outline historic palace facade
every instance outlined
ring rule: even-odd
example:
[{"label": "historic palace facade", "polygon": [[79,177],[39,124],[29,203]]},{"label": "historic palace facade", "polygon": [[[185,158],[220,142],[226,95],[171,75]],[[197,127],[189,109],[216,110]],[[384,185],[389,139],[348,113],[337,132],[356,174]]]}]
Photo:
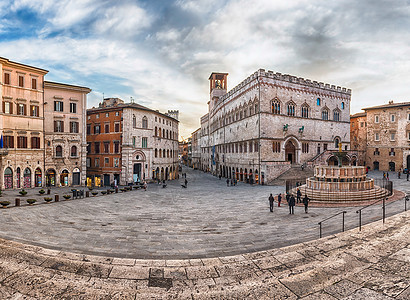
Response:
[{"label": "historic palace facade", "polygon": [[87,168],[87,179],[88,185],[109,185],[113,183],[124,184],[146,180],[171,180],[176,178],[178,173],[178,132],[179,124],[177,111],[170,111],[164,114],[135,103],[126,103],[122,100],[117,98],[106,98],[99,107],[87,110],[87,141],[88,145]]},{"label": "historic palace facade", "polygon": [[[227,73],[212,73],[210,77],[210,99],[208,103],[208,113],[201,118],[201,169],[221,176],[249,182],[268,183],[294,165],[309,163],[330,150],[337,150],[340,143],[344,151],[350,149],[350,112],[351,90],[311,80],[260,69],[231,90],[227,92]],[[331,155],[327,155],[328,163],[336,159]]]}]

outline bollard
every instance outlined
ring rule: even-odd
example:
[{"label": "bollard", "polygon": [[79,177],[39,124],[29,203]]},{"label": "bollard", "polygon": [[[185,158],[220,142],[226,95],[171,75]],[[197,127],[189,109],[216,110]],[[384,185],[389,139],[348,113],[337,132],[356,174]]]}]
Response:
[{"label": "bollard", "polygon": [[118,193],[118,188],[115,188],[115,193]]},{"label": "bollard", "polygon": [[89,191],[86,191],[86,197],[89,197]]},{"label": "bollard", "polygon": [[16,208],[18,206],[20,206],[20,198],[15,198],[15,204]]},{"label": "bollard", "polygon": [[49,195],[51,191],[50,189],[47,189],[47,195]]},{"label": "bollard", "polygon": [[55,197],[55,202],[59,202],[59,195],[56,194]]}]

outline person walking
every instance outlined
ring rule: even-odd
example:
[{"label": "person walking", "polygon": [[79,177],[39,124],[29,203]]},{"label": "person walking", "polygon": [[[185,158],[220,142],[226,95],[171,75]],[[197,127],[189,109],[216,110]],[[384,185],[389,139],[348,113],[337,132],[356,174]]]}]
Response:
[{"label": "person walking", "polygon": [[274,198],[272,194],[271,193],[269,197],[268,200],[269,198],[270,212],[273,212],[274,202]]},{"label": "person walking", "polygon": [[147,189],[147,183],[145,180],[144,183],[143,187],[146,192]]},{"label": "person walking", "polygon": [[228,188],[229,186],[229,179],[227,179],[226,181]]},{"label": "person walking", "polygon": [[282,197],[281,192],[278,196],[278,206],[279,208],[282,200]]},{"label": "person walking", "polygon": [[186,178],[185,179],[184,184],[185,182],[185,187],[187,187],[188,182]]},{"label": "person walking", "polygon": [[295,198],[292,194],[289,199],[289,209],[290,213],[288,214],[294,214]]},{"label": "person walking", "polygon": [[389,179],[389,173],[387,171],[386,177],[388,181]]},{"label": "person walking", "polygon": [[302,194],[299,188],[297,190],[297,203],[301,203],[301,198]]},{"label": "person walking", "polygon": [[306,193],[303,199],[303,203],[305,208],[305,213],[308,213],[308,204],[310,200],[307,196]]},{"label": "person walking", "polygon": [[290,196],[288,191],[286,194],[286,200],[289,206]]}]

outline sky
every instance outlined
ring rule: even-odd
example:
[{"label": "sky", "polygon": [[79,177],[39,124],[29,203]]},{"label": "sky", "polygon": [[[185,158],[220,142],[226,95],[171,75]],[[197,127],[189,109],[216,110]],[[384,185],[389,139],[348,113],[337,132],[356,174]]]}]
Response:
[{"label": "sky", "polygon": [[311,79],[352,89],[351,115],[362,108],[386,103],[390,100],[401,102],[410,101],[410,0],[287,0],[91,0],[0,0],[0,57],[49,70],[46,80],[86,86],[93,90],[88,97],[88,108],[95,106],[105,97],[118,97],[129,103],[131,96],[137,103],[165,112],[169,109],[180,111],[180,137],[186,138],[200,126],[199,118],[206,113],[209,96],[209,75],[213,72],[228,72],[228,91],[260,68]]}]

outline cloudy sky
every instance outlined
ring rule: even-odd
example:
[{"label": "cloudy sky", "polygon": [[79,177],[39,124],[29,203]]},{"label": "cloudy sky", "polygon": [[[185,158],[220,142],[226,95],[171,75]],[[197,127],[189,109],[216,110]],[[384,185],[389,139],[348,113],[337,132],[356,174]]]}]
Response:
[{"label": "cloudy sky", "polygon": [[119,97],[128,102],[132,96],[138,103],[164,112],[169,109],[179,109],[181,122],[180,135],[185,138],[199,126],[199,117],[207,112],[207,102],[209,98],[208,78],[211,72],[228,72],[228,90],[260,68],[294,75],[346,87],[353,89],[351,113],[359,112],[363,107],[386,103],[389,99],[398,102],[410,101],[410,0],[288,0],[133,0],[0,0],[0,56],[49,70],[46,80],[86,86],[94,90],[89,96],[89,107],[96,106],[103,97]]}]

